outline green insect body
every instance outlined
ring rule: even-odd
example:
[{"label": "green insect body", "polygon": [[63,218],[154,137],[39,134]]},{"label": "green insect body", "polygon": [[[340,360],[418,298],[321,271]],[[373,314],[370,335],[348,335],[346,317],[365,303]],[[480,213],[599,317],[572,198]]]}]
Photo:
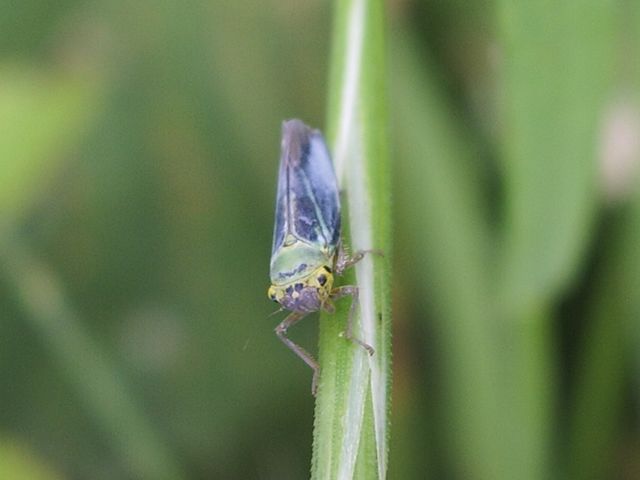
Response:
[{"label": "green insect body", "polygon": [[285,344],[314,370],[312,391],[315,395],[319,370],[318,364],[312,356],[286,336],[287,329],[312,312],[322,310],[334,312],[333,301],[345,296],[353,296],[345,337],[365,348],[372,355],[373,349],[352,335],[352,325],[358,301],[358,288],[354,286],[342,286],[334,289],[334,275],[339,275],[362,258],[366,252],[358,252],[351,257],[346,254],[340,242],[341,224],[339,190],[330,155],[321,133],[296,119],[283,122],[282,149],[278,180],[274,234],[270,269],[271,285],[268,291],[269,298],[291,312],[276,328],[276,334]]}]

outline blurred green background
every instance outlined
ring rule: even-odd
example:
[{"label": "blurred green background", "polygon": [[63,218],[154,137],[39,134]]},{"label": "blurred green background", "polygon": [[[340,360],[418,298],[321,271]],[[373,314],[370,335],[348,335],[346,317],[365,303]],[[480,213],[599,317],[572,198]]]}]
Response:
[{"label": "blurred green background", "polygon": [[[274,306],[266,298],[281,120],[294,117],[324,129],[331,33],[331,4],[319,1],[84,1],[7,0],[0,9],[0,479],[296,479],[309,477],[314,401],[309,392],[311,372],[274,337]],[[389,136],[392,147],[394,226],[394,344],[390,479],[640,479],[639,381],[640,351],[640,196],[636,172],[640,159],[640,6],[632,1],[544,2],[395,0],[388,3]],[[307,320],[291,333],[300,344],[314,346],[318,322]]]}]

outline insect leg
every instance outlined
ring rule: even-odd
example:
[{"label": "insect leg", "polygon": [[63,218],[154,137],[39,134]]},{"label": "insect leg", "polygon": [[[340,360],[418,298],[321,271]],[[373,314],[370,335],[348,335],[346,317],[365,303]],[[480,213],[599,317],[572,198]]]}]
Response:
[{"label": "insect leg", "polygon": [[305,350],[287,337],[286,335],[288,328],[295,324],[306,316],[309,312],[292,312],[275,328],[275,332],[282,342],[309,366],[314,372],[312,382],[312,393],[315,397],[317,389],[317,383],[319,372],[319,366],[315,359]]},{"label": "insect leg", "polygon": [[337,257],[335,267],[336,273],[341,276],[343,272],[357,263],[364,258],[365,254],[372,253],[377,255],[384,256],[382,250],[373,249],[361,250],[357,251],[352,255],[349,254],[347,249],[340,243]]},{"label": "insect leg", "polygon": [[357,286],[342,286],[333,290],[331,294],[332,301],[349,295],[352,297],[352,301],[349,312],[346,329],[344,333],[344,337],[362,347],[372,356],[376,351],[369,345],[353,335],[353,324],[359,303],[359,290]]}]

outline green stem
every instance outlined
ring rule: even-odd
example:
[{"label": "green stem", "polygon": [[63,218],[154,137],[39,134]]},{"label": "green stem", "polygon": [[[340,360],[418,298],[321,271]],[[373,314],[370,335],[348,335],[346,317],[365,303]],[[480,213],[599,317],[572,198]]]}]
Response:
[{"label": "green stem", "polygon": [[386,133],[386,92],[385,88],[383,2],[376,0],[351,0],[336,3],[328,130],[339,182],[346,198],[343,210],[345,229],[344,241],[355,250],[378,249],[384,251],[385,257],[368,255],[356,265],[354,275],[345,277],[345,282],[357,284],[360,290],[359,313],[354,334],[375,348],[374,356],[368,356],[365,350],[341,338],[348,314],[348,302],[341,302],[335,315],[322,315],[320,325],[320,354],[321,374],[316,409],[312,471],[312,479],[385,478],[387,468],[388,414],[390,374],[390,290],[388,281],[390,256],[390,212]]}]

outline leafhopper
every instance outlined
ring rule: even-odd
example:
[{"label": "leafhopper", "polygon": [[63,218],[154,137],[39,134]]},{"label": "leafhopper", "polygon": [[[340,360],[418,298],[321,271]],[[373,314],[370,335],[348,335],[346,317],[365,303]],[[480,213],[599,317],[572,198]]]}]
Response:
[{"label": "leafhopper", "polygon": [[352,300],[344,337],[364,348],[370,354],[374,354],[374,349],[353,335],[353,324],[358,304],[358,287],[354,285],[334,287],[335,276],[340,276],[348,268],[362,259],[367,250],[348,255],[341,242],[341,214],[338,184],[329,152],[323,137],[319,131],[312,129],[299,120],[294,119],[283,122],[281,155],[278,178],[274,232],[270,269],[271,285],[268,290],[268,297],[290,313],[275,329],[277,336],[314,371],[312,383],[312,394],[316,393],[319,371],[319,365],[312,355],[295,343],[286,335],[289,328],[312,312],[323,310],[331,313],[335,312],[334,301],[346,296],[351,296]]}]

